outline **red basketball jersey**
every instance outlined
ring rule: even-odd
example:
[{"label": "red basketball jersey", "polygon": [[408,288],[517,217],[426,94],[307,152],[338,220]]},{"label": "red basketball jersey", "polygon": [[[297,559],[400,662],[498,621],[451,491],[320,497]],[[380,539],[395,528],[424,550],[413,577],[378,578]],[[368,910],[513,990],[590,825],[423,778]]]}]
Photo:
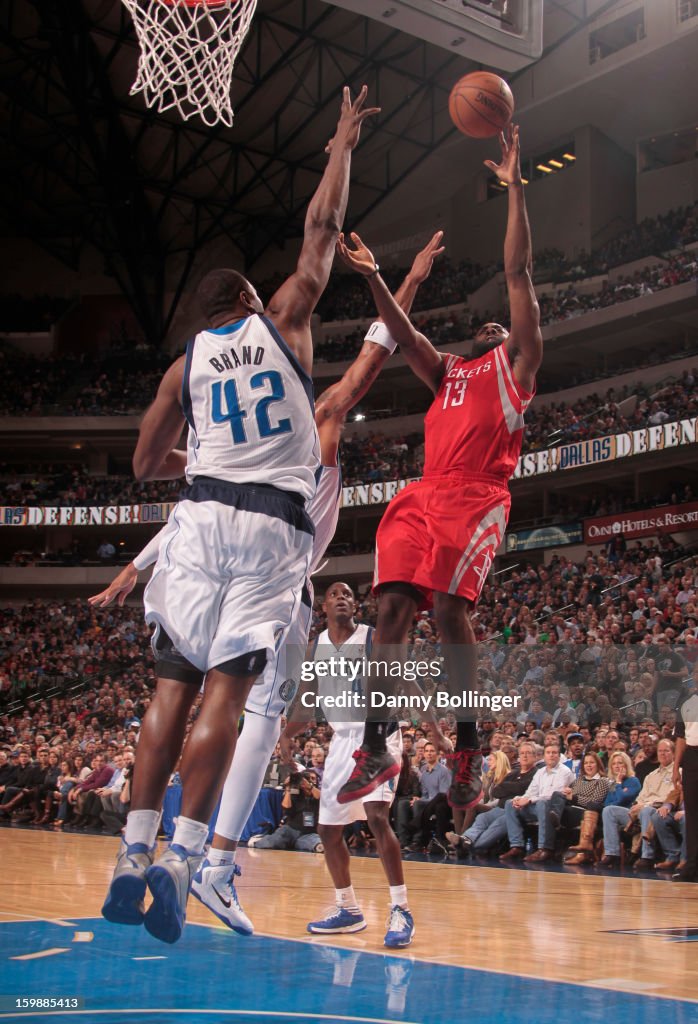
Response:
[{"label": "red basketball jersey", "polygon": [[445,372],[439,389],[425,418],[425,451],[424,476],[454,471],[473,476],[487,475],[506,482],[514,472],[521,449],[524,429],[524,413],[532,398],[515,380],[506,350],[503,344],[472,361],[452,354],[445,357]]}]

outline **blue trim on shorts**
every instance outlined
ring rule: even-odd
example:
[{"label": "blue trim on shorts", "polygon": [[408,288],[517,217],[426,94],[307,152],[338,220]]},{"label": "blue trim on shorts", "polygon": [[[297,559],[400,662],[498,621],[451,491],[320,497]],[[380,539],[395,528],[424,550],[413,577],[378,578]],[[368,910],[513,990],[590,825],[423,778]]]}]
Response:
[{"label": "blue trim on shorts", "polygon": [[312,599],[311,599],[307,578],[305,582],[304,582],[301,594],[301,603],[305,604],[306,606],[312,610]]},{"label": "blue trim on shorts", "polygon": [[261,314],[260,318],[297,374],[308,398],[313,418],[315,414],[315,409],[314,388],[312,379],[302,366],[293,352],[286,343],[273,323],[266,317]]},{"label": "blue trim on shorts", "polygon": [[190,388],[190,380],[193,357],[195,338],[192,338],[187,341],[184,369],[182,381],[181,404],[186,421],[194,433],[196,433],[195,423],[194,423],[192,403]]},{"label": "blue trim on shorts", "polygon": [[238,510],[262,514],[285,522],[299,531],[314,537],[315,528],[305,508],[305,501],[302,496],[296,493],[279,489],[271,485],[259,483],[236,483],[199,475],[182,493],[181,499],[196,502],[214,501]]}]

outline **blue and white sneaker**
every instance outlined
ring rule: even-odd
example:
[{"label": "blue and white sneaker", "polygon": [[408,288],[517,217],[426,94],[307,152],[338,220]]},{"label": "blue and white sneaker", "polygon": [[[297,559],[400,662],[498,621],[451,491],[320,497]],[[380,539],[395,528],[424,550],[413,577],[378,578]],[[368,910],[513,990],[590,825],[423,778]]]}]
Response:
[{"label": "blue and white sneaker", "polygon": [[251,922],[241,907],[233,880],[242,874],[239,865],[220,865],[212,866],[206,858],[192,880],[191,891],[193,896],[206,906],[211,912],[230,928],[241,935],[252,935],[254,930]]},{"label": "blue and white sneaker", "polygon": [[395,904],[391,909],[388,921],[388,930],[384,939],[384,946],[391,948],[401,948],[409,946],[415,933],[414,921],[411,912]]},{"label": "blue and white sneaker", "polygon": [[127,845],[122,838],[117,858],[117,863],[101,913],[104,918],[112,923],[131,925],[141,925],[144,919],[144,901],[146,886],[146,871],[152,865],[155,847],[149,849],[145,844],[139,843]]},{"label": "blue and white sneaker", "polygon": [[145,875],[148,887],[153,897],[153,901],[145,915],[144,922],[147,931],[156,938],[167,943],[175,943],[181,935],[186,917],[186,905],[191,882],[205,854],[191,854],[179,844],[172,844],[157,862],[149,867]]},{"label": "blue and white sneaker", "polygon": [[367,924],[360,910],[352,911],[336,906],[328,910],[326,918],[307,924],[307,931],[316,934],[331,934],[352,933],[364,930]]}]

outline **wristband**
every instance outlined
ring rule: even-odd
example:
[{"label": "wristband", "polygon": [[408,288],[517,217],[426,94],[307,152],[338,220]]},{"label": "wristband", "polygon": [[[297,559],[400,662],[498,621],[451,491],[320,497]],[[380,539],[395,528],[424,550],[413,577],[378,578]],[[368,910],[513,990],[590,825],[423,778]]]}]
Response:
[{"label": "wristband", "polygon": [[379,273],[380,269],[379,265],[376,262],[374,269],[369,274],[365,275],[367,279],[369,279],[375,276]]},{"label": "wristband", "polygon": [[380,321],[375,321],[369,328],[363,340],[372,342],[385,348],[389,353],[393,353],[397,346],[388,329],[384,323]]}]

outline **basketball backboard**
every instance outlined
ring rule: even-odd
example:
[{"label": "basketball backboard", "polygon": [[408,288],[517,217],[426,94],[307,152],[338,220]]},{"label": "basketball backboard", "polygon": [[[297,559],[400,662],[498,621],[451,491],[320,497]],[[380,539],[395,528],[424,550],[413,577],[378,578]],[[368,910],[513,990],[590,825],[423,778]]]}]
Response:
[{"label": "basketball backboard", "polygon": [[492,68],[513,71],[525,67],[541,56],[543,43],[543,0],[380,0],[331,0],[334,5],[369,17]]}]

